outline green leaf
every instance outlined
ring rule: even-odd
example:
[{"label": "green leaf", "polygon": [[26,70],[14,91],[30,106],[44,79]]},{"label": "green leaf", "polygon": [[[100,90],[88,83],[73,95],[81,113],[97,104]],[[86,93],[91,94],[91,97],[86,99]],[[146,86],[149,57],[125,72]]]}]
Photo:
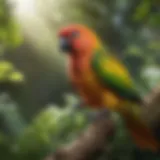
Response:
[{"label": "green leaf", "polygon": [[133,16],[133,20],[138,21],[142,20],[143,18],[147,16],[150,11],[151,7],[151,1],[149,0],[143,0],[138,6],[136,9],[136,11],[134,15]]}]

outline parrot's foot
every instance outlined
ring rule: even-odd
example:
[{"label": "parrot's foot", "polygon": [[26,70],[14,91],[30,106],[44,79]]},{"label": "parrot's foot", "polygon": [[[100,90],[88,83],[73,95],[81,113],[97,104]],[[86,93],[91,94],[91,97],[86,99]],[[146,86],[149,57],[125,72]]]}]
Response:
[{"label": "parrot's foot", "polygon": [[75,106],[74,106],[76,110],[82,110],[80,109],[84,108],[85,104],[82,102],[77,103]]},{"label": "parrot's foot", "polygon": [[97,121],[101,119],[106,118],[106,120],[109,115],[109,111],[107,109],[103,109],[97,112],[94,112],[90,113],[88,117],[89,117],[89,121],[93,122],[96,121]]},{"label": "parrot's foot", "polygon": [[108,117],[110,112],[109,111],[109,110],[105,108],[105,109],[100,110],[97,114],[96,119],[108,118],[106,117]]}]

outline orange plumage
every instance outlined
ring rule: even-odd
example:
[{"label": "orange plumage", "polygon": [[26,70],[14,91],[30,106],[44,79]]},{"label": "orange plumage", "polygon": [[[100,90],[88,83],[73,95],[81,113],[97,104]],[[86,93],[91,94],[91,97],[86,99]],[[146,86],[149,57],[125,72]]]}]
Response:
[{"label": "orange plumage", "polygon": [[[69,59],[69,70],[68,70],[71,81],[83,99],[86,104],[93,108],[101,108],[106,107],[111,110],[120,113],[125,121],[127,127],[136,143],[139,147],[144,149],[146,148],[155,151],[159,150],[159,144],[153,135],[151,131],[142,120],[140,116],[140,107],[137,108],[141,101],[141,99],[133,83],[127,70],[110,52],[105,50],[100,40],[93,31],[82,25],[75,24],[63,28],[59,33],[60,41],[61,48],[68,53]],[[136,113],[138,108],[138,114]]]}]

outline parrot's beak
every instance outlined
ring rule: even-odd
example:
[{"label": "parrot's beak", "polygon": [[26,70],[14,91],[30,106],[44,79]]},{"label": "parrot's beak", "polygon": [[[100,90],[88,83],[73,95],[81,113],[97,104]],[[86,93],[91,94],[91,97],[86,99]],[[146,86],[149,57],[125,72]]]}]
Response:
[{"label": "parrot's beak", "polygon": [[67,38],[65,38],[61,37],[59,41],[60,49],[62,52],[70,52],[72,48],[70,43],[69,42]]}]

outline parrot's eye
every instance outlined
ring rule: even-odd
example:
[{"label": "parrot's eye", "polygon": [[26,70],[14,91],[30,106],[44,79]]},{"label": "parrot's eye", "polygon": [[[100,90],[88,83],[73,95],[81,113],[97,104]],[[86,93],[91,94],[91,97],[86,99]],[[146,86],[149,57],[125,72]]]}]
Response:
[{"label": "parrot's eye", "polygon": [[72,38],[76,38],[79,37],[80,33],[77,31],[73,31],[75,32],[72,32],[71,36]]}]

